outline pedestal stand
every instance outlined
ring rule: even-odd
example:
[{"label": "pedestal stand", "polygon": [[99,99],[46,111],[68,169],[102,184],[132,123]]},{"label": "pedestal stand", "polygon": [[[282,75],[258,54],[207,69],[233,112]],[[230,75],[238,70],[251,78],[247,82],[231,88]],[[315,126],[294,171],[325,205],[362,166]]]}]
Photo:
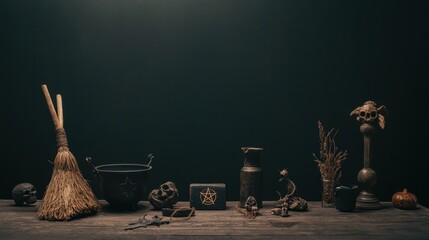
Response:
[{"label": "pedestal stand", "polygon": [[383,208],[378,199],[373,193],[371,189],[377,182],[377,177],[376,172],[372,169],[370,165],[371,161],[371,139],[373,134],[375,133],[376,129],[372,124],[365,123],[361,125],[360,130],[364,137],[364,168],[359,171],[357,179],[359,183],[361,190],[356,202],[356,208],[361,209],[369,209],[373,210],[380,209]]},{"label": "pedestal stand", "polygon": [[375,102],[369,101],[366,101],[363,106],[357,108],[350,114],[351,116],[356,115],[358,121],[361,121],[360,131],[363,135],[364,139],[364,167],[359,172],[357,178],[361,191],[356,201],[356,208],[364,210],[374,210],[381,209],[382,206],[377,198],[374,194],[371,189],[377,183],[377,176],[375,171],[371,167],[371,143],[372,137],[376,132],[376,126],[373,124],[377,121],[381,129],[384,129],[385,123],[385,117],[387,114],[387,110],[384,105],[378,108]]}]

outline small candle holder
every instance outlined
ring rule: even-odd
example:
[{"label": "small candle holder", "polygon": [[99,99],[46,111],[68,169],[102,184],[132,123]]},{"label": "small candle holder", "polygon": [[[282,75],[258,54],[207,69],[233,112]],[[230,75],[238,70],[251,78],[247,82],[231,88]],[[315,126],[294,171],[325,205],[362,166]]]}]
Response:
[{"label": "small candle holder", "polygon": [[364,167],[359,172],[357,178],[361,191],[356,201],[356,209],[371,210],[381,209],[382,207],[378,199],[372,191],[371,188],[377,183],[377,176],[375,171],[371,167],[371,143],[372,137],[376,132],[377,128],[376,122],[382,130],[385,126],[385,118],[388,113],[387,108],[384,106],[377,107],[376,103],[372,101],[368,101],[351,112],[350,116],[356,116],[356,119],[361,122],[360,131],[363,135],[364,139]]}]

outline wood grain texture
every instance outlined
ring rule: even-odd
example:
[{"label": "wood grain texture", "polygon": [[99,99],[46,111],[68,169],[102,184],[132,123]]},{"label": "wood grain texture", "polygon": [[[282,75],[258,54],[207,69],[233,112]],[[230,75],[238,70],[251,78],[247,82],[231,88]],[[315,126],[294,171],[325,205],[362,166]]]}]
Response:
[{"label": "wood grain texture", "polygon": [[[202,239],[326,239],[426,239],[429,235],[429,210],[421,206],[416,210],[401,210],[392,207],[391,203],[383,203],[385,209],[373,211],[358,211],[350,213],[343,213],[331,208],[322,208],[319,202],[309,202],[309,212],[289,212],[291,216],[284,218],[270,214],[271,202],[264,202],[264,207],[256,219],[245,219],[235,208],[237,202],[227,202],[227,210],[200,210],[188,221],[174,221],[169,224],[158,227],[154,226],[127,231],[123,230],[130,222],[134,222],[145,214],[149,216],[161,215],[161,211],[154,211],[147,202],[140,202],[138,210],[134,212],[116,212],[109,210],[108,205],[102,200],[103,210],[96,215],[74,220],[67,222],[51,222],[37,219],[37,211],[40,201],[35,206],[23,207],[16,207],[12,200],[0,200],[0,239]],[[180,202],[175,207],[188,207],[190,203]]]}]

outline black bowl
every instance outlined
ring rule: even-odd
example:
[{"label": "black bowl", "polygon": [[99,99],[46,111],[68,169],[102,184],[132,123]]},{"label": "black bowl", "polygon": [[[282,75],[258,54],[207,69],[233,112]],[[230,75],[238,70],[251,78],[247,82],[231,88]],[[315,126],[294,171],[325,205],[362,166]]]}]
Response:
[{"label": "black bowl", "polygon": [[343,185],[341,186],[337,186],[335,189],[335,207],[340,211],[345,212],[349,212],[354,211],[356,203],[356,199],[360,191],[359,187],[356,185]]}]

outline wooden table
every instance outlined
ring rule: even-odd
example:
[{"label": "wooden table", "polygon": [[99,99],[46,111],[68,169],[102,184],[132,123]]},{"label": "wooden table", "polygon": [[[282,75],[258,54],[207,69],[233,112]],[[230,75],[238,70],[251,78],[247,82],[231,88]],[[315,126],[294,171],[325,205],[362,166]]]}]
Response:
[{"label": "wooden table", "polygon": [[[132,212],[115,212],[110,210],[103,200],[103,210],[95,216],[91,216],[66,222],[56,222],[42,221],[37,219],[38,202],[35,206],[19,207],[15,206],[12,200],[0,200],[0,239],[105,239],[237,239],[303,239],[429,239],[429,209],[419,206],[418,210],[402,210],[394,208],[390,203],[383,203],[385,209],[372,211],[358,211],[351,213],[344,213],[332,208],[322,208],[320,202],[309,202],[309,212],[296,212],[290,211],[290,217],[284,218],[270,214],[270,202],[264,202],[264,207],[260,211],[261,215],[253,219],[246,219],[236,209],[236,202],[227,202],[227,210],[219,211],[196,211],[196,215],[187,221],[174,221],[169,224],[125,231],[124,228],[145,214],[149,216],[161,215],[161,212],[153,211],[147,202],[140,202],[138,211]],[[180,202],[175,207],[188,207],[188,202]]]}]

